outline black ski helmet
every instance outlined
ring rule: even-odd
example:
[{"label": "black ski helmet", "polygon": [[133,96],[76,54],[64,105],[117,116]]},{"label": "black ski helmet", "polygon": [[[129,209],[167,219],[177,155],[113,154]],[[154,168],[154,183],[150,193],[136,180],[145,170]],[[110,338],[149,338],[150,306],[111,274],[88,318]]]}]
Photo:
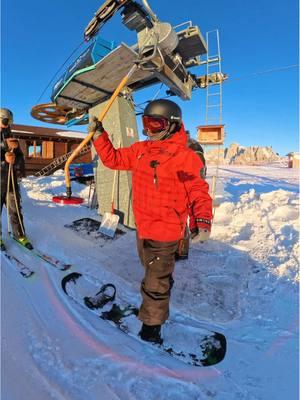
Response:
[{"label": "black ski helmet", "polygon": [[165,99],[159,99],[150,102],[146,107],[143,114],[144,116],[155,117],[162,117],[167,119],[171,123],[169,124],[175,123],[178,130],[181,125],[182,121],[182,112],[179,106],[175,102]]}]

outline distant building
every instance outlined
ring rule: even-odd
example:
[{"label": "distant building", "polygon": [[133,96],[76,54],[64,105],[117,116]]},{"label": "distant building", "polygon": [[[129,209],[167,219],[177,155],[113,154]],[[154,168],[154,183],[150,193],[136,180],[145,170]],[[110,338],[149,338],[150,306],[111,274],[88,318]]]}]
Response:
[{"label": "distant building", "polygon": [[300,168],[300,153],[298,152],[292,152],[288,154],[287,153],[288,159],[288,167],[291,168]]},{"label": "distant building", "polygon": [[[26,175],[33,175],[51,163],[55,160],[72,151],[77,147],[86,136],[86,134],[82,132],[74,132],[50,128],[13,124],[12,127],[12,135],[19,140],[20,146],[24,154],[25,162]],[[92,162],[91,151],[88,151],[87,153],[74,159],[74,163]],[[56,170],[64,167],[65,161],[52,169],[50,173],[52,173]]]}]

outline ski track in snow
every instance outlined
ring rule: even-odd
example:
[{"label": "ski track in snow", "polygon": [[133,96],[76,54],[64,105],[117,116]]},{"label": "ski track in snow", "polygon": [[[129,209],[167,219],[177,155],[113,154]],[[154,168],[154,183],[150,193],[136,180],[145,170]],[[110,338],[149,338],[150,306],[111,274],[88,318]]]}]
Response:
[{"label": "ski track in snow", "polygon": [[[18,275],[5,258],[1,257],[2,321],[2,377],[1,394],[3,399],[88,400],[98,398],[102,400],[161,400],[200,400],[204,399],[227,400],[261,400],[298,399],[298,359],[296,350],[298,342],[299,222],[298,205],[299,171],[274,165],[261,167],[239,167],[225,166],[220,168],[217,189],[217,198],[220,205],[216,210],[211,240],[205,244],[191,247],[189,260],[177,263],[171,301],[171,317],[185,323],[201,323],[225,334],[228,340],[228,350],[224,361],[214,367],[198,368],[185,365],[124,334],[73,302],[63,292],[60,286],[61,278],[69,273],[58,271],[24,251],[9,240],[6,246],[37,273],[27,280]],[[62,206],[52,203],[51,198],[65,191],[63,171],[59,171],[50,177],[24,179],[22,185],[23,206],[26,230],[36,247],[72,264],[71,271],[90,273],[101,281],[112,282],[134,305],[140,302],[139,287],[143,272],[136,253],[134,232],[129,232],[113,241],[109,241],[78,233],[63,226],[77,219],[87,217],[98,219],[97,213],[83,206]],[[88,198],[89,188],[72,182],[73,195]],[[208,169],[210,177],[215,171],[213,167]],[[3,224],[5,229],[5,215],[3,211]]]}]

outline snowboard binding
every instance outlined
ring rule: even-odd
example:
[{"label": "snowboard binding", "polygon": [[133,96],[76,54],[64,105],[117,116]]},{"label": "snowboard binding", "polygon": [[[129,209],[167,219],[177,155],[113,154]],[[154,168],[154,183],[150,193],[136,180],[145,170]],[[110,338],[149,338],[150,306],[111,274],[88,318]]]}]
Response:
[{"label": "snowboard binding", "polygon": [[102,308],[103,306],[109,302],[113,301],[115,299],[116,291],[116,287],[112,284],[105,284],[100,288],[99,292],[97,292],[95,296],[88,297],[84,297],[84,302],[87,307],[91,309],[95,309]]}]

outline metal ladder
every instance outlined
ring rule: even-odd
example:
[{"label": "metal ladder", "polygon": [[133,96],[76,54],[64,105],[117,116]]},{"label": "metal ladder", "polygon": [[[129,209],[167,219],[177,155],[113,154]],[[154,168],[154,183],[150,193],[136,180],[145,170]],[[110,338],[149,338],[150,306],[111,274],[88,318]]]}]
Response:
[{"label": "metal ladder", "polygon": [[[223,118],[222,81],[223,82],[222,78],[214,80],[210,78],[215,75],[217,77],[219,73],[221,78],[222,75],[221,55],[219,33],[218,29],[206,32],[207,53],[206,64],[206,125],[221,125]],[[215,204],[216,189],[219,172],[220,155],[221,151],[221,145],[217,144],[218,155],[216,169],[215,173],[212,177],[211,195],[213,200],[213,215],[215,214],[216,202]]]},{"label": "metal ladder", "polygon": [[[222,124],[223,105],[222,98],[222,78],[218,83],[214,83],[208,78],[214,74],[222,74],[221,61],[220,46],[219,33],[218,29],[206,32],[207,51],[206,70],[206,125],[210,125],[213,122],[218,125]],[[212,51],[215,54],[211,54]]]},{"label": "metal ladder", "polygon": [[[49,164],[35,174],[36,177],[39,177],[44,176],[50,173],[56,169],[68,159],[73,152],[74,150],[71,151],[55,159]],[[81,156],[85,154],[91,150],[91,145],[87,145],[79,152],[78,156]]]}]

